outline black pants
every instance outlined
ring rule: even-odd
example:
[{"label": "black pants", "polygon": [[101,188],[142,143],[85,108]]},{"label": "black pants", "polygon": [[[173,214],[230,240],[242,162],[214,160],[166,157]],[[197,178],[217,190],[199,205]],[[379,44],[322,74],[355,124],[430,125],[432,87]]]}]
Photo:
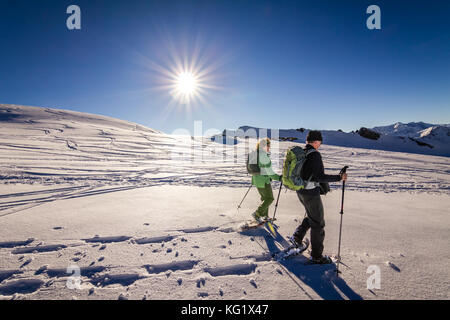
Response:
[{"label": "black pants", "polygon": [[319,258],[322,256],[323,248],[323,244],[325,236],[325,230],[324,211],[323,206],[320,195],[303,195],[297,192],[298,197],[300,201],[306,209],[306,216],[299,227],[297,229],[294,234],[295,240],[300,244],[309,229],[311,229],[311,248],[312,246],[311,256],[314,258]]}]

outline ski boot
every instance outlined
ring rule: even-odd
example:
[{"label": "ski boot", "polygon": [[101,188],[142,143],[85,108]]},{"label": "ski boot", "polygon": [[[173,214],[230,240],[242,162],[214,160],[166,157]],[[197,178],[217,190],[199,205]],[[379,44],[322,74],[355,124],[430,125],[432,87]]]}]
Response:
[{"label": "ski boot", "polygon": [[295,236],[289,236],[288,239],[294,247],[299,248],[300,248],[303,246],[302,242],[304,241],[298,241]]},{"label": "ski boot", "polygon": [[263,221],[262,219],[256,211],[251,214],[251,215],[256,222],[258,223],[262,223]]},{"label": "ski boot", "polygon": [[311,257],[311,261],[310,259],[311,264],[329,264],[333,263],[332,259],[329,256],[325,255],[318,258]]}]

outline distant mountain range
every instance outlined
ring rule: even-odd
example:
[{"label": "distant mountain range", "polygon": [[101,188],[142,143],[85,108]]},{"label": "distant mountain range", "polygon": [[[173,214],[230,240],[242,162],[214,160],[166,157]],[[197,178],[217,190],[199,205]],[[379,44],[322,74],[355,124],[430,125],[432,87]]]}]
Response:
[{"label": "distant mountain range", "polygon": [[375,127],[371,129],[382,134],[400,136],[415,138],[423,138],[427,136],[436,136],[444,134],[444,136],[448,136],[447,132],[450,132],[450,124],[442,124],[438,125],[421,122],[412,122],[404,124],[404,123],[399,122],[392,125]]},{"label": "distant mountain range", "polygon": [[[432,124],[420,122],[403,123],[399,122],[391,125],[368,128],[361,128],[355,131],[349,133],[338,130],[321,130],[325,144],[339,146],[403,152],[425,154],[450,157],[450,124]],[[302,128],[294,129],[280,129],[277,137],[275,132],[270,129],[266,129],[247,126],[243,126],[236,130],[224,130],[224,134],[210,138],[215,141],[225,143],[233,143],[233,138],[257,137],[266,135],[271,138],[276,138],[282,141],[290,141],[304,143],[309,129]],[[226,131],[227,137],[224,141],[224,135]],[[238,143],[237,139],[234,143]]]}]

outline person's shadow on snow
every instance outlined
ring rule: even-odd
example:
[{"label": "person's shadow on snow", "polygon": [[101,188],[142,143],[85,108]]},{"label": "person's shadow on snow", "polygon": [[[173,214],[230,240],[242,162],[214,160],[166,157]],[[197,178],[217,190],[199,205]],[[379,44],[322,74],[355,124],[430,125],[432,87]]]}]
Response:
[{"label": "person's shadow on snow", "polygon": [[[363,298],[352,289],[347,284],[341,277],[337,277],[335,272],[336,268],[336,264],[322,265],[303,265],[309,260],[302,255],[282,261],[277,262],[292,274],[286,273],[309,298],[313,299],[304,288],[303,283],[312,289],[322,298],[326,300],[342,300],[346,299],[355,300],[363,300]],[[275,236],[271,235],[267,229],[258,229],[251,232],[242,232],[243,235],[250,235],[256,237],[260,237],[264,239],[271,255],[281,251],[276,244],[278,242],[282,247],[287,247],[290,243],[285,239],[276,231]],[[295,275],[296,279],[290,275]]]}]

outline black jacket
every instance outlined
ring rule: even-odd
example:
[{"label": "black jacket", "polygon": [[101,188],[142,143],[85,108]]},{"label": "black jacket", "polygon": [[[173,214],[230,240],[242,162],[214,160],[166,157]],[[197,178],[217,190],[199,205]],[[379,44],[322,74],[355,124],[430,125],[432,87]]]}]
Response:
[{"label": "black jacket", "polygon": [[[340,175],[328,175],[324,173],[324,167],[321,155],[318,151],[309,154],[302,168],[301,176],[303,180],[307,181],[311,176],[311,181],[322,183],[338,182],[342,179]],[[315,187],[317,188],[307,190],[303,189],[297,191],[302,194],[313,195],[320,195],[320,187]],[[308,144],[305,148],[306,151],[313,149],[313,147]]]}]

